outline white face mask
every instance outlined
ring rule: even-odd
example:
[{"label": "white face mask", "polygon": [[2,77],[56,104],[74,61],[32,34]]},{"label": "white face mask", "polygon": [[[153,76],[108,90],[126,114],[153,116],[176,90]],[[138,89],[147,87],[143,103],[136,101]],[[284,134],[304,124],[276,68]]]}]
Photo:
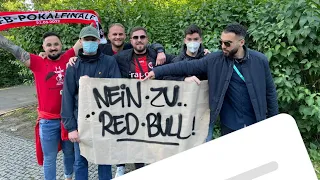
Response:
[{"label": "white face mask", "polygon": [[187,50],[191,52],[192,53],[193,53],[197,52],[200,46],[200,44],[201,43],[192,41],[186,44],[187,48]]}]

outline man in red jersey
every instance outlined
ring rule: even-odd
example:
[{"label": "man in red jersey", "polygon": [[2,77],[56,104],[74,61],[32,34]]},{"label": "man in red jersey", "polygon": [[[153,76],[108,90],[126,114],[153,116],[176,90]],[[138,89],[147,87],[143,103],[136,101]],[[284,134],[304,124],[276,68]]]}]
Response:
[{"label": "man in red jersey", "polygon": [[11,53],[27,67],[33,72],[36,86],[38,101],[38,118],[35,130],[36,138],[36,149],[38,164],[43,166],[45,180],[56,180],[56,161],[58,150],[61,144],[64,155],[64,172],[66,180],[71,180],[73,172],[74,156],[73,144],[68,139],[67,133],[61,124],[61,118],[60,114],[61,108],[61,93],[63,85],[66,67],[66,64],[71,57],[76,56],[80,47],[80,43],[78,42],[70,49],[63,53],[62,52],[62,44],[59,35],[52,32],[48,32],[43,35],[43,42],[42,46],[47,56],[45,59],[37,55],[29,53],[20,47],[14,44],[3,36],[0,34],[0,47]]}]

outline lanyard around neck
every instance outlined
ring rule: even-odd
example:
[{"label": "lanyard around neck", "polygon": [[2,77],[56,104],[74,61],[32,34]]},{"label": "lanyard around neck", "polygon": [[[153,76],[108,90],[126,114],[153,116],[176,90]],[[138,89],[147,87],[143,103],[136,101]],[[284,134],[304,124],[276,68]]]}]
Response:
[{"label": "lanyard around neck", "polygon": [[233,65],[233,68],[242,80],[245,82],[244,76],[243,76],[235,65]]}]

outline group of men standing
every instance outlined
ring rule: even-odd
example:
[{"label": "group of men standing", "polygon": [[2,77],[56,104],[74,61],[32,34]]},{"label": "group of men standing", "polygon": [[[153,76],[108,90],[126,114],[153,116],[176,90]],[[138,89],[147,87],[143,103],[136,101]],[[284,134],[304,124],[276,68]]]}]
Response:
[{"label": "group of men standing", "polygon": [[[159,44],[149,45],[147,30],[142,27],[133,27],[130,32],[130,43],[124,43],[126,38],[125,29],[122,24],[116,23],[109,26],[108,37],[110,44],[100,44],[100,37],[97,30],[91,26],[84,27],[81,31],[77,43],[70,49],[63,53],[60,37],[54,33],[46,33],[43,37],[43,48],[46,54],[44,58],[27,52],[0,35],[0,46],[10,52],[33,72],[35,80],[38,98],[38,119],[36,129],[38,140],[37,152],[43,152],[43,162],[41,153],[37,153],[39,165],[43,163],[44,175],[45,180],[56,180],[56,158],[60,144],[64,154],[64,172],[66,180],[72,179],[73,171],[77,180],[88,179],[88,161],[80,153],[79,145],[80,141],[77,129],[79,77],[112,78],[131,78],[144,80],[153,78],[165,80],[175,80],[199,83],[203,80],[208,80],[209,88],[210,122],[207,141],[213,140],[213,129],[216,118],[220,115],[221,128],[222,136],[277,114],[278,110],[277,96],[266,56],[245,46],[246,29],[240,24],[229,24],[222,33],[220,40],[222,51],[211,53],[205,50],[202,40],[202,31],[197,25],[191,25],[185,31],[184,42],[179,56],[165,54],[163,46]],[[99,180],[112,179],[111,165],[98,165]],[[124,165],[117,165],[117,176],[123,175],[125,171]],[[144,162],[138,162],[134,165],[138,168],[144,167]],[[71,58],[77,55],[77,59]],[[66,68],[68,61],[70,66]]]}]

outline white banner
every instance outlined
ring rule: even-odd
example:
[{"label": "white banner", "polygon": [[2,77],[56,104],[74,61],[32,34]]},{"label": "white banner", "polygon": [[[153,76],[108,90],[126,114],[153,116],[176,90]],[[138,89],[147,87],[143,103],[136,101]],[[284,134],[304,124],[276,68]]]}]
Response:
[{"label": "white banner", "polygon": [[81,155],[87,158],[88,161],[98,164],[144,163],[152,163],[199,145],[203,144],[208,133],[209,120],[208,89],[208,85],[207,81],[203,81],[199,87],[196,83],[188,83],[181,81],[167,81],[151,80],[144,82],[132,79],[114,79],[80,78],[79,101],[78,128],[80,136],[80,147]]}]

